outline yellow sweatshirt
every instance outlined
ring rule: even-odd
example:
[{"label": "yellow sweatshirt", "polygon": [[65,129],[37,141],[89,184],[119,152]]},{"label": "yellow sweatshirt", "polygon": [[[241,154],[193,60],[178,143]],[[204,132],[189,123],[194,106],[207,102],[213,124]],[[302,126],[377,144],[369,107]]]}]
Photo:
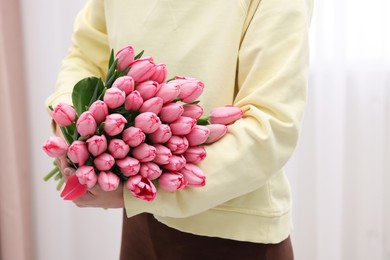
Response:
[{"label": "yellow sweatshirt", "polygon": [[229,133],[219,141],[206,147],[207,157],[200,165],[207,177],[205,188],[188,188],[172,193],[159,190],[156,199],[150,202],[135,198],[125,189],[124,194],[127,217],[143,212],[152,213],[162,223],[179,230],[201,235],[264,243],[278,243],[289,235],[292,227],[291,214],[291,195],[288,181],[283,170],[295,147],[306,100],[308,73],[308,30],[312,8],[312,0],[105,0],[90,0],[76,19],[72,46],[64,60],[55,91],[47,100],[47,105],[55,105],[61,101],[70,102],[72,88],[76,82],[82,78],[93,75],[104,78],[110,49],[118,50],[126,45],[132,45],[137,52],[145,50],[144,56],[152,56],[156,63],[167,63],[169,78],[175,75],[194,77],[205,82],[205,90],[200,99],[206,115],[214,107],[233,104],[245,111],[244,118],[229,126]]}]

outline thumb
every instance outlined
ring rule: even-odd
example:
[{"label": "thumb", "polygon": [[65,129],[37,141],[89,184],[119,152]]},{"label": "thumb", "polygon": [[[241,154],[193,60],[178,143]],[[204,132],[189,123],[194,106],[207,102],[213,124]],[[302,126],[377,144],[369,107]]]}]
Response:
[{"label": "thumb", "polygon": [[71,167],[67,167],[63,169],[62,173],[63,177],[65,180],[66,182],[68,178],[69,177],[75,173],[75,169]]}]

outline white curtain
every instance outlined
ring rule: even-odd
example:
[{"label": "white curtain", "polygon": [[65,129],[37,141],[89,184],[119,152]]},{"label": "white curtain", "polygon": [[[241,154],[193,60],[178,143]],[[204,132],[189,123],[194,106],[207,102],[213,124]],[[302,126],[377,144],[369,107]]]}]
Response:
[{"label": "white curtain", "polygon": [[390,171],[390,67],[390,2],[386,0],[363,1],[359,0],[330,0],[316,2],[311,31],[311,70],[309,103],[299,146],[289,167],[295,199],[294,215],[295,221],[294,239],[296,248],[297,259],[337,260],[346,259],[362,260],[367,259],[383,260],[390,259]]},{"label": "white curtain", "polygon": [[[298,148],[287,167],[294,195],[294,218],[295,228],[292,236],[297,260],[390,260],[390,170],[390,62],[390,0],[334,0],[316,1],[311,30],[311,73],[308,106]],[[50,134],[48,126],[49,119],[43,106],[44,98],[51,93],[60,62],[70,43],[70,36],[74,15],[86,1],[21,0],[23,15],[26,82],[28,86],[31,150],[34,223],[35,259],[92,259],[101,260],[118,258],[121,212],[109,210],[80,209],[60,200],[53,183],[42,183],[41,178],[52,166],[39,147]]]}]

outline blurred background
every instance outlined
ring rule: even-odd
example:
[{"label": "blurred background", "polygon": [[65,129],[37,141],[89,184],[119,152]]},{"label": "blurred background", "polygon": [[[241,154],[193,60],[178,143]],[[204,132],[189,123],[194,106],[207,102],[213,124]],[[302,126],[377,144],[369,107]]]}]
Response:
[{"label": "blurred background", "polygon": [[[311,48],[311,64],[309,98],[307,110],[298,147],[287,167],[294,196],[294,230],[292,236],[297,260],[390,260],[390,27],[390,0],[329,0],[316,1],[310,34]],[[118,259],[120,244],[122,211],[118,210],[80,209],[60,199],[54,182],[44,183],[41,178],[52,168],[51,160],[41,151],[41,145],[50,134],[49,118],[44,106],[44,100],[52,92],[61,61],[70,45],[70,37],[75,16],[86,0],[71,1],[27,0],[0,0],[0,174],[0,259],[6,260],[33,259],[46,260],[93,259],[97,260]]]}]

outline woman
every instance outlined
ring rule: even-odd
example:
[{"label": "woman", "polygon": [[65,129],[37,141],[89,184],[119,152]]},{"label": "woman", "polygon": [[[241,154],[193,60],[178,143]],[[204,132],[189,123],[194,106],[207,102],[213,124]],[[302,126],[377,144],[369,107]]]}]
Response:
[{"label": "woman", "polygon": [[[48,98],[47,104],[53,106],[61,101],[70,103],[70,97],[73,85],[80,79],[92,75],[104,77],[110,49],[118,50],[126,45],[131,45],[138,51],[144,50],[146,55],[166,64],[171,75],[185,75],[200,79],[205,83],[205,90],[200,100],[207,113],[214,107],[232,104],[244,110],[244,117],[229,127],[229,133],[217,142],[206,147],[207,157],[200,165],[207,177],[207,186],[197,189],[183,189],[174,193],[159,192],[155,200],[148,202],[132,197],[126,189],[119,189],[114,192],[102,192],[97,185],[74,203],[81,207],[125,208],[122,240],[121,259],[293,259],[293,252],[289,236],[291,231],[291,197],[289,184],[283,169],[295,147],[305,105],[308,73],[308,30],[312,7],[311,0],[202,0],[192,1],[90,0],[77,17],[72,45],[59,74],[56,92]],[[73,171],[62,158],[60,167],[64,175],[71,175]]]}]

